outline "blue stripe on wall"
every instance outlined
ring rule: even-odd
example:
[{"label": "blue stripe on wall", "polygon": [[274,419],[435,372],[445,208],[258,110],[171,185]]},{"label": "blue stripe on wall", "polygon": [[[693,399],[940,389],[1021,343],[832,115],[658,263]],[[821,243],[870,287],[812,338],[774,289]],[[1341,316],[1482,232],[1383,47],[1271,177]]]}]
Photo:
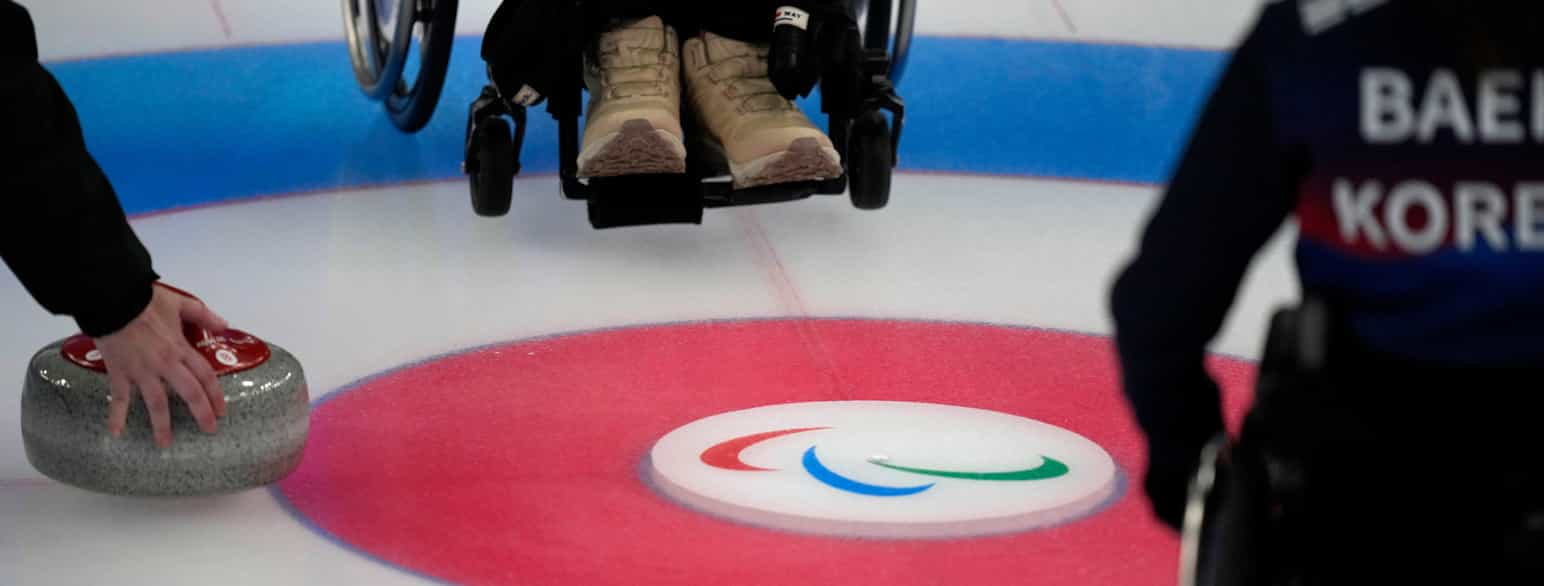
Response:
[{"label": "blue stripe on wall", "polygon": [[[342,42],[221,49],[108,58],[48,65],[77,104],[92,151],[111,177],[128,212],[134,213],[269,194],[409,180],[452,178],[459,175],[465,108],[485,81],[475,38],[458,39],[445,94],[432,124],[418,135],[400,135],[356,88]],[[1139,182],[1162,182],[1183,144],[1189,126],[1221,64],[1223,54],[1211,51],[1028,41],[922,37],[916,40],[902,93],[909,111],[900,164],[910,170],[1032,175]],[[556,124],[543,112],[533,118],[523,156],[527,172],[556,171]]]}]

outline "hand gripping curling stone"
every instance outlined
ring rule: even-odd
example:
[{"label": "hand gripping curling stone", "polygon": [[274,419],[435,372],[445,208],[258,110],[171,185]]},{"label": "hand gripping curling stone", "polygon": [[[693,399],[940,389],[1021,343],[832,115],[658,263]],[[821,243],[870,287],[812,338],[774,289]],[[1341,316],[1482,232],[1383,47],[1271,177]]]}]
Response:
[{"label": "hand gripping curling stone", "polygon": [[185,403],[168,388],[174,443],[166,450],[155,446],[148,411],[136,393],[122,436],[114,440],[106,430],[110,393],[105,366],[91,338],[78,335],[46,346],[31,359],[22,397],[22,430],[26,455],[36,469],[52,479],[92,491],[129,496],[188,496],[230,493],[274,483],[294,471],[301,459],[309,425],[309,396],[301,365],[291,353],[236,329],[214,334],[188,324],[183,332],[214,369],[226,397],[227,411],[214,435],[201,432]]}]

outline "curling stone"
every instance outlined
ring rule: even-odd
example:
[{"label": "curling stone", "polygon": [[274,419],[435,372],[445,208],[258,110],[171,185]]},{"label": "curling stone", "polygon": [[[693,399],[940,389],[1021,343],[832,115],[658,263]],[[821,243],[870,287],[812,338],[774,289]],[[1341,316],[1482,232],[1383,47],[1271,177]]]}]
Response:
[{"label": "curling stone", "polygon": [[227,411],[214,435],[201,432],[184,401],[168,390],[174,443],[164,450],[155,445],[148,413],[138,396],[133,400],[122,437],[113,439],[106,430],[110,393],[105,365],[90,338],[78,335],[46,346],[31,359],[24,386],[22,404],[22,430],[26,455],[36,470],[58,481],[93,491],[128,496],[186,496],[230,493],[274,483],[292,472],[300,462],[309,426],[309,395],[300,363],[287,351],[236,329],[214,334],[188,324],[183,333],[213,367],[226,397]]}]

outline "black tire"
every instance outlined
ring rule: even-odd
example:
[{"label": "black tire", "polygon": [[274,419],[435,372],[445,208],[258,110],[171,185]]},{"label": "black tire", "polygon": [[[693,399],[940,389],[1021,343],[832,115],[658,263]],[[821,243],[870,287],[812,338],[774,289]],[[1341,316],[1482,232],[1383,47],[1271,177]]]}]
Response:
[{"label": "black tire", "polygon": [[851,202],[856,208],[866,210],[879,210],[886,206],[889,199],[894,162],[889,125],[882,111],[872,110],[859,115],[853,122],[849,136],[848,163],[849,194]]},{"label": "black tire", "polygon": [[503,118],[490,118],[480,123],[477,128],[476,172],[470,175],[471,200],[475,214],[485,217],[502,217],[510,211],[513,196],[514,152],[510,126]]},{"label": "black tire", "polygon": [[415,43],[419,51],[419,71],[416,79],[399,79],[393,91],[384,100],[388,116],[396,127],[405,132],[412,133],[422,129],[431,119],[441,95],[447,74],[455,29],[458,0],[417,0],[432,6],[432,19],[412,28],[415,32],[422,31],[422,37],[414,36],[408,41]]}]

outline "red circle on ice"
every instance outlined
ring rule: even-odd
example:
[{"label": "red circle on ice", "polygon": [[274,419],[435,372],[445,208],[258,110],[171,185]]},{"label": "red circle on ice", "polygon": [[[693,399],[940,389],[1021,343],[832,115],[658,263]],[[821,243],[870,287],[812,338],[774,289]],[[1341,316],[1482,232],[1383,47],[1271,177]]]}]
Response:
[{"label": "red circle on ice", "polygon": [[[276,491],[315,528],[371,557],[413,572],[458,584],[786,584],[793,575],[803,583],[971,584],[1011,580],[1044,585],[1145,586],[1175,572],[1177,541],[1151,519],[1140,489],[1145,446],[1120,393],[1111,342],[1103,337],[1028,328],[955,323],[863,320],[759,320],[659,325],[571,334],[496,345],[411,365],[358,382],[321,400],[314,410],[305,461]],[[639,470],[654,441],[681,425],[715,414],[770,404],[856,399],[944,403],[1023,416],[1071,430],[1103,446],[1126,476],[1127,488],[1113,505],[1074,522],[1031,532],[956,540],[854,540],[795,534],[738,524],[689,510],[658,495],[643,480]],[[1225,388],[1230,421],[1237,422],[1255,371],[1246,361],[1213,357],[1210,367]]]}]

